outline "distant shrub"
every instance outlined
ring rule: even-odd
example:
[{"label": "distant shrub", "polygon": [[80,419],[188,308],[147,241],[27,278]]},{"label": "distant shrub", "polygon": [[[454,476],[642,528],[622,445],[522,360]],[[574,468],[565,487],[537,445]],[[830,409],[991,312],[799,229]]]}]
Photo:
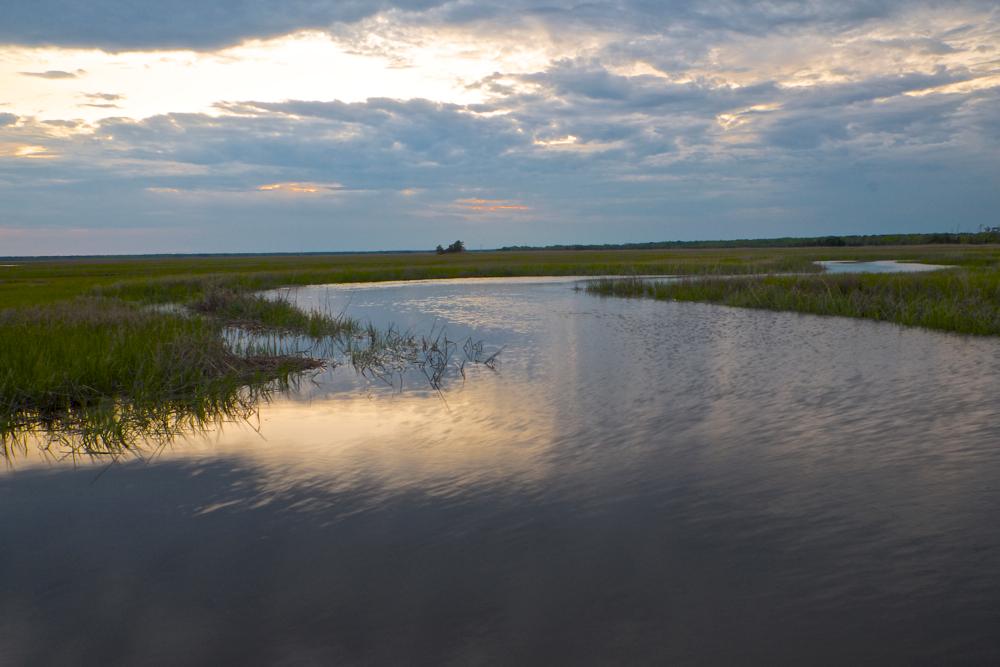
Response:
[{"label": "distant shrub", "polygon": [[461,240],[457,240],[446,248],[445,248],[440,245],[437,246],[436,249],[437,254],[456,253],[464,252],[465,248],[464,244]]}]

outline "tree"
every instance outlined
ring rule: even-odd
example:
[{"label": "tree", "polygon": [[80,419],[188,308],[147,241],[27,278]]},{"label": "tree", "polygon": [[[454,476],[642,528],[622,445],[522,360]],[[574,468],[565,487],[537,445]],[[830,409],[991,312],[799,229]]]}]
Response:
[{"label": "tree", "polygon": [[437,254],[453,253],[457,253],[464,252],[465,248],[464,244],[461,240],[457,240],[446,248],[444,248],[439,244],[436,249]]}]

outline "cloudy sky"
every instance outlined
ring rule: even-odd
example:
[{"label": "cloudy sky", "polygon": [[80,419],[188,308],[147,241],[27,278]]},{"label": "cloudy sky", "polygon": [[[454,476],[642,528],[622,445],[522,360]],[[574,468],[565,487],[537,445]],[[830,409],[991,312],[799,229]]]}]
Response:
[{"label": "cloudy sky", "polygon": [[461,237],[470,248],[517,244],[583,243],[910,231],[973,230],[1000,220],[1000,4],[987,2],[672,0],[503,0],[240,0],[151,2],[132,0],[0,0],[0,255],[144,252],[226,252],[429,248]]}]

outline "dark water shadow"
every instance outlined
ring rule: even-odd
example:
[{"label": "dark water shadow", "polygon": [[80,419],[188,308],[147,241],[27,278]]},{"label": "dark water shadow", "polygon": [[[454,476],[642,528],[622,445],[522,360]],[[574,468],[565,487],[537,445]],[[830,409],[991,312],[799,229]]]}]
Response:
[{"label": "dark water shadow", "polygon": [[[699,664],[891,662],[897,664],[933,663],[958,654],[966,659],[997,655],[1000,639],[983,630],[991,617],[986,609],[941,608],[934,614],[900,605],[861,614],[842,606],[820,604],[804,612],[800,598],[815,596],[822,582],[790,580],[784,572],[796,566],[796,555],[754,537],[765,525],[727,520],[711,522],[685,518],[683,492],[632,495],[613,509],[585,509],[566,498],[489,486],[445,497],[414,490],[387,495],[374,486],[340,493],[306,483],[275,490],[253,471],[234,460],[194,464],[167,462],[151,468],[132,463],[112,469],[113,483],[94,485],[85,470],[38,470],[0,480],[3,592],[0,602],[0,662],[6,665],[149,664]],[[838,553],[814,554],[813,572],[836,570]],[[952,646],[924,645],[921,627],[952,636]],[[734,569],[734,549],[744,554]]]}]

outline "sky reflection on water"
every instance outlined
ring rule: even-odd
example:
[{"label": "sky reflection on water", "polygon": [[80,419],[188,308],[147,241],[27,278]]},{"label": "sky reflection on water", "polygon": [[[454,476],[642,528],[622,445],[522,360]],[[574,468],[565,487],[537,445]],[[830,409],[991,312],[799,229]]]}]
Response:
[{"label": "sky reflection on water", "polygon": [[835,274],[846,273],[907,273],[933,271],[949,268],[949,266],[915,262],[908,262],[896,260],[857,261],[848,260],[829,260],[815,262],[823,267],[826,272]]},{"label": "sky reflection on water", "polygon": [[154,463],[118,465],[94,482],[95,470],[24,464],[0,478],[1,526],[10,546],[0,551],[5,594],[0,602],[0,663],[162,662],[443,663],[698,663],[989,662],[1000,657],[1000,535],[994,521],[1000,502],[995,396],[1000,388],[1000,342],[861,321],[667,302],[595,298],[562,281],[481,280],[299,289],[296,301],[419,332],[444,325],[450,338],[474,337],[504,348],[500,372],[473,366],[438,393],[410,377],[401,392],[365,381],[343,366],[326,372],[296,394],[262,407],[259,420],[172,444]]}]

